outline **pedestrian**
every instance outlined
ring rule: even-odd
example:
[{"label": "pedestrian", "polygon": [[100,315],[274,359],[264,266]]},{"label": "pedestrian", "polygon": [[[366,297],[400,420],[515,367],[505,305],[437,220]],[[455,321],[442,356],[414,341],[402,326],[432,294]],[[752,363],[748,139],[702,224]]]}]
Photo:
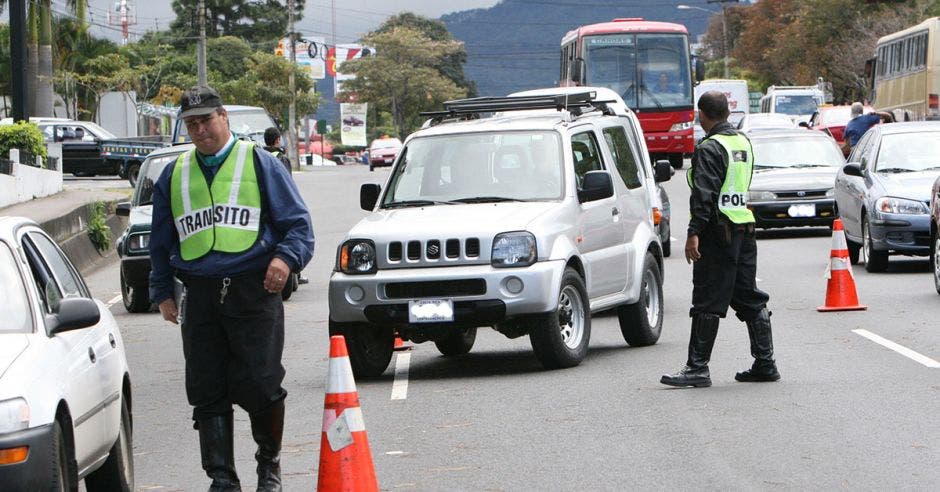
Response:
[{"label": "pedestrian", "polygon": [[[281,363],[284,340],[284,313],[280,294],[290,273],[304,267],[312,257],[314,243],[311,218],[294,182],[279,161],[250,142],[236,139],[229,127],[229,119],[218,92],[204,85],[183,92],[180,116],[195,146],[165,168],[154,187],[150,254],[151,261],[150,296],[165,320],[181,324],[187,398],[193,410],[194,427],[199,433],[202,466],[212,481],[210,491],[240,491],[233,453],[233,403],[249,413],[253,439],[257,444],[258,491],[281,491],[279,459],[284,421],[284,400],[287,394],[281,384],[286,373]],[[174,296],[175,276],[185,287],[185,301],[178,304]]]},{"label": "pedestrian", "polygon": [[727,120],[729,113],[727,97],[719,91],[707,91],[698,101],[700,123],[708,136],[696,147],[687,177],[691,189],[689,222],[685,252],[687,261],[693,264],[693,288],[690,315],[692,320],[687,362],[677,374],[662,376],[661,383],[672,386],[711,387],[708,365],[720,321],[726,314],[730,304],[738,318],[747,324],[751,354],[755,359],[750,369],[736,374],[735,380],[747,382],[777,381],[781,378],[774,360],[770,316],[766,306],[770,296],[756,287],[756,271],[757,249],[753,214],[747,207],[746,199],[753,169],[753,154],[751,144],[745,135],[736,131]]},{"label": "pedestrian", "polygon": [[888,123],[895,121],[892,113],[883,111],[874,111],[863,115],[863,106],[861,102],[854,102],[851,106],[851,119],[846,125],[844,132],[844,142],[842,148],[843,154],[847,157],[852,148],[856,145],[861,137],[873,126],[881,122]]},{"label": "pedestrian", "polygon": [[293,171],[291,163],[284,150],[281,143],[281,135],[277,128],[273,127],[270,127],[265,130],[264,135],[265,146],[264,149],[270,153],[286,166],[289,173]]}]

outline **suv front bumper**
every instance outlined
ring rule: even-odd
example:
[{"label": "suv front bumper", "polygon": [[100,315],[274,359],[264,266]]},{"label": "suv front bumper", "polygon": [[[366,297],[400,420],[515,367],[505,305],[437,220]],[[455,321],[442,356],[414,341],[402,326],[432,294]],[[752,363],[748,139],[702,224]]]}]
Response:
[{"label": "suv front bumper", "polygon": [[382,321],[407,322],[408,301],[420,299],[452,299],[456,307],[455,322],[467,319],[490,322],[518,315],[550,312],[556,308],[559,287],[566,263],[561,260],[537,262],[529,267],[515,268],[494,268],[489,265],[477,265],[381,270],[371,275],[350,275],[338,272],[333,272],[329,285],[329,318],[336,322],[378,322]]}]

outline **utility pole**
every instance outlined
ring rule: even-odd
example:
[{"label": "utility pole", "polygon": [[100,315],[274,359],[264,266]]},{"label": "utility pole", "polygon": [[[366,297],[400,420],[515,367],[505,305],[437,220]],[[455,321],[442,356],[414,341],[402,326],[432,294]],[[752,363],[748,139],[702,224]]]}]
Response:
[{"label": "utility pole", "polygon": [[727,26],[726,18],[727,16],[727,11],[725,5],[728,3],[739,3],[739,0],[709,0],[706,2],[712,4],[716,3],[720,4],[721,10],[721,17],[723,34],[722,39],[723,49],[724,79],[730,79],[729,60],[729,48]]},{"label": "utility pole", "polygon": [[204,0],[199,0],[197,8],[197,12],[199,25],[199,37],[197,45],[197,63],[198,85],[203,86],[207,86],[206,54],[205,5]]},{"label": "utility pole", "polygon": [[288,0],[288,28],[289,50],[290,69],[288,79],[290,97],[290,101],[288,115],[288,145],[287,154],[293,169],[299,169],[299,164],[297,152],[296,125],[296,92],[295,79],[296,57],[296,48],[294,32],[294,8],[295,4],[294,0]]},{"label": "utility pole", "polygon": [[10,39],[11,52],[12,84],[12,115],[13,121],[28,121],[26,77],[26,62],[27,58],[26,41],[26,0],[10,0],[9,5]]}]

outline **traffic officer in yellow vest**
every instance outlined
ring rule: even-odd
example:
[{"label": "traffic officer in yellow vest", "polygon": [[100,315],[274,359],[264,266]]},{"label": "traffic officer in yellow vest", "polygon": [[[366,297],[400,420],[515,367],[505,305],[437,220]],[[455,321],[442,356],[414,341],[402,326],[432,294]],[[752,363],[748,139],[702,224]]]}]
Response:
[{"label": "traffic officer in yellow vest", "polygon": [[756,270],[757,250],[753,214],[747,207],[747,197],[753,171],[753,152],[748,138],[737,132],[727,121],[729,112],[727,97],[719,91],[708,91],[698,101],[700,123],[707,136],[697,145],[688,174],[688,182],[691,189],[690,216],[685,253],[688,262],[693,263],[692,324],[686,364],[677,374],[662,376],[661,383],[672,386],[709,387],[711,383],[708,365],[720,321],[726,315],[729,305],[735,310],[736,316],[747,324],[752,355],[755,359],[751,368],[735,375],[736,381],[753,382],[775,381],[781,378],[774,362],[770,314],[766,307],[769,295],[756,287]]},{"label": "traffic officer in yellow vest", "polygon": [[274,127],[270,127],[265,130],[264,135],[265,147],[263,148],[277,158],[286,168],[288,172],[292,172],[292,168],[291,163],[281,145],[281,135],[277,128]]},{"label": "traffic officer in yellow vest", "polygon": [[[199,433],[202,466],[212,481],[209,491],[240,491],[233,453],[233,403],[248,411],[257,451],[258,491],[281,491],[279,456],[283,431],[285,390],[281,386],[285,373],[281,360],[284,343],[284,312],[280,293],[291,272],[299,271],[311,260],[314,242],[310,214],[288,172],[275,157],[250,142],[236,139],[230,130],[227,113],[217,92],[208,87],[195,87],[183,92],[180,116],[195,146],[166,167],[155,185],[150,250],[151,261],[150,296],[166,320],[174,324],[181,320],[187,397],[193,408],[194,427]],[[186,286],[185,302],[176,305],[174,275]]]}]

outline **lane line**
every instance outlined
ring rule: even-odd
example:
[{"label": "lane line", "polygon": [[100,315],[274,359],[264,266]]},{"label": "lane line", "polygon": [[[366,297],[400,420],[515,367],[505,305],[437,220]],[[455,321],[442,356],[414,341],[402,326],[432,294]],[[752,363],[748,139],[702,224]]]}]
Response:
[{"label": "lane line", "polygon": [[398,353],[396,357],[395,373],[391,396],[391,400],[403,400],[407,398],[408,384],[408,376],[411,356],[410,352]]},{"label": "lane line", "polygon": [[123,295],[119,294],[113,298],[106,303],[106,305],[109,309],[111,307],[118,302],[122,300],[122,296]]},{"label": "lane line", "polygon": [[940,363],[930,358],[889,340],[863,329],[854,329],[853,332],[874,342],[898,353],[930,368],[940,368]]}]

